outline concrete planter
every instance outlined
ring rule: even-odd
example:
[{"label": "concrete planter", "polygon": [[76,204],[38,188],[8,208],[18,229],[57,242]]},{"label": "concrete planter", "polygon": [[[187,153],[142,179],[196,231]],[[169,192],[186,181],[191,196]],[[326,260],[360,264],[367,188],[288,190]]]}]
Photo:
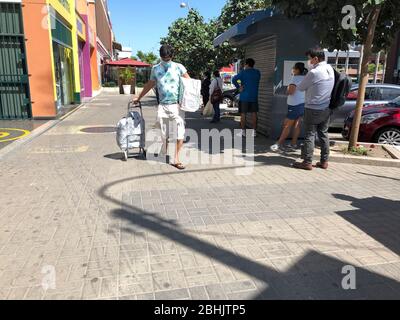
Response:
[{"label": "concrete planter", "polygon": [[131,94],[131,90],[132,86],[130,85],[123,85],[123,91],[125,95],[129,95]]}]

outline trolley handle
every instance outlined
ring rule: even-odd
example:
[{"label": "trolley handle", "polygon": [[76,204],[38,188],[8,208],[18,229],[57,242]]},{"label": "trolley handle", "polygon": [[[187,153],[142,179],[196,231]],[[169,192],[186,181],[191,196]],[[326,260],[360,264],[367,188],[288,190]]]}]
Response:
[{"label": "trolley handle", "polygon": [[128,110],[133,109],[139,108],[142,109],[142,105],[140,101],[137,102],[131,101],[128,104]]},{"label": "trolley handle", "polygon": [[130,101],[128,104],[128,114],[135,109],[140,109],[140,113],[143,119],[143,110],[141,102],[139,100],[138,102]]}]

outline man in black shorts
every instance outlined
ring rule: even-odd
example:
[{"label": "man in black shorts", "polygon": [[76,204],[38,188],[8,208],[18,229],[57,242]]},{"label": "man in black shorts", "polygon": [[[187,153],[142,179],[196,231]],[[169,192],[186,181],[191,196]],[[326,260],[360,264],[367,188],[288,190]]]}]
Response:
[{"label": "man in black shorts", "polygon": [[259,87],[261,76],[260,71],[254,68],[256,62],[250,58],[245,60],[244,70],[239,73],[238,75],[233,78],[233,83],[240,91],[240,100],[239,111],[241,115],[241,123],[242,135],[245,136],[246,134],[246,116],[248,113],[252,114],[253,129],[253,136],[256,137],[257,123],[257,117],[259,110],[258,99]]}]

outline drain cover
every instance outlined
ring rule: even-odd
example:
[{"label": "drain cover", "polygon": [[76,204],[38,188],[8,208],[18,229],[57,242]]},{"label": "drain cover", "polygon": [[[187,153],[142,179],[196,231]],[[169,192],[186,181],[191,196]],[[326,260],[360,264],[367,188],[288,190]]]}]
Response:
[{"label": "drain cover", "polygon": [[116,128],[114,127],[90,127],[82,129],[81,128],[81,132],[86,133],[100,134],[101,133],[114,133],[116,132]]}]

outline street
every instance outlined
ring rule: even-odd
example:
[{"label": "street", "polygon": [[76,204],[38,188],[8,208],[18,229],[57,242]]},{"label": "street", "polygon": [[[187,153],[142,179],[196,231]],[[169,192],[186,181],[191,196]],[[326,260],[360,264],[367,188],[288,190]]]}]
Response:
[{"label": "street", "polygon": [[[400,195],[399,191],[400,169],[394,168],[332,163],[330,170],[296,171],[289,167],[294,159],[267,152],[272,141],[256,138],[254,168],[250,175],[236,175],[236,164],[189,164],[186,171],[181,172],[166,164],[135,159],[123,163],[115,138],[114,126],[125,113],[129,96],[103,92],[50,130],[5,157],[0,167],[0,299],[213,299],[400,299]],[[150,96],[144,100],[144,112],[148,130],[152,128],[156,118],[155,98]],[[209,121],[198,114],[189,114],[187,118],[188,129],[211,128]],[[346,266],[354,266],[356,274],[356,290],[343,287]],[[239,129],[238,124],[232,119],[223,119],[218,129]],[[193,152],[206,153],[192,144],[186,144]]]}]

